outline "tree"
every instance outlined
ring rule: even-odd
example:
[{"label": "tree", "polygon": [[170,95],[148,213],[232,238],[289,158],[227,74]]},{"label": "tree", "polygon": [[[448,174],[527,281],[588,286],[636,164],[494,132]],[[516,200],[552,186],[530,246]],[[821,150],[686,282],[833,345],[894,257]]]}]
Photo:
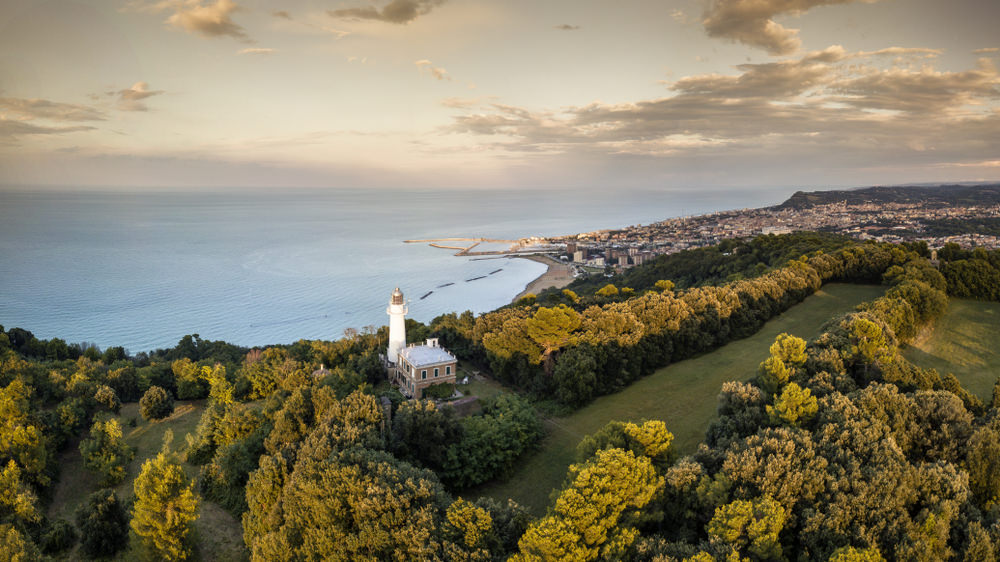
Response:
[{"label": "tree", "polygon": [[655,282],[654,287],[661,292],[668,292],[673,290],[675,285],[672,281],[668,280],[659,280]]},{"label": "tree", "polygon": [[201,376],[210,384],[209,397],[215,403],[226,405],[233,402],[234,387],[228,380],[226,376],[226,370],[224,366],[217,364],[213,367],[203,366],[201,369]]},{"label": "tree", "polygon": [[173,399],[166,390],[158,386],[152,386],[146,392],[140,400],[140,411],[142,416],[149,421],[161,419],[170,415],[174,409]]},{"label": "tree", "polygon": [[880,326],[867,318],[858,317],[850,325],[852,346],[850,351],[862,361],[866,375],[871,364],[881,367],[892,362],[895,355],[895,347]]},{"label": "tree", "polygon": [[113,490],[100,490],[91,494],[75,513],[75,523],[81,534],[81,549],[86,556],[93,558],[112,556],[126,547],[129,541],[128,520],[124,507]]},{"label": "tree", "polygon": [[728,549],[732,552],[740,554],[749,553],[762,560],[782,559],[782,548],[778,540],[778,535],[783,528],[788,515],[781,504],[768,496],[764,496],[751,501],[737,500],[716,509],[715,513],[707,528],[710,542]]},{"label": "tree", "polygon": [[827,562],[884,562],[885,560],[877,548],[873,548],[860,549],[853,547],[842,547],[835,550]]},{"label": "tree", "polygon": [[76,528],[69,522],[63,519],[59,519],[48,524],[38,540],[39,545],[44,553],[49,554],[53,554],[67,550],[75,545],[79,538]]},{"label": "tree", "polygon": [[158,557],[165,560],[185,560],[191,555],[189,534],[198,515],[199,498],[193,491],[193,485],[184,472],[176,455],[170,452],[169,445],[172,435],[168,429],[163,449],[154,459],[148,459],[143,465],[141,473],[136,477],[134,484],[135,501],[131,528]]},{"label": "tree", "polygon": [[120,423],[115,419],[110,419],[105,422],[95,421],[90,430],[90,438],[82,440],[79,447],[86,468],[96,472],[102,476],[101,486],[115,486],[125,478],[127,464],[134,458],[135,451],[125,443]]},{"label": "tree", "polygon": [[1000,377],[998,377],[994,385],[992,393],[991,406],[992,408],[1000,410]]},{"label": "tree", "polygon": [[575,304],[580,301],[580,297],[573,291],[569,289],[563,289],[561,293],[563,297],[571,303]]},{"label": "tree", "polygon": [[764,390],[772,394],[780,390],[806,361],[805,347],[806,343],[803,339],[784,333],[778,335],[774,342],[770,347],[770,356],[759,366],[759,379]]},{"label": "tree", "polygon": [[602,297],[608,298],[619,295],[619,289],[613,284],[609,283],[605,285],[605,286],[598,290],[595,294]]},{"label": "tree", "polygon": [[398,458],[439,472],[445,463],[448,448],[461,438],[461,427],[454,415],[454,409],[450,407],[438,408],[429,400],[403,402],[392,417],[392,425],[389,442],[390,449]]},{"label": "tree", "polygon": [[560,403],[575,406],[583,405],[592,399],[596,390],[597,374],[596,376],[597,365],[591,346],[584,344],[570,349],[561,355],[553,370],[553,378],[556,385],[555,397]]},{"label": "tree", "polygon": [[0,559],[15,562],[34,562],[42,559],[38,549],[28,536],[20,532],[16,526],[5,524],[0,524]]},{"label": "tree", "polygon": [[649,420],[639,425],[629,422],[611,421],[597,432],[584,438],[577,447],[577,462],[585,462],[594,457],[599,451],[616,448],[632,452],[635,456],[648,458],[659,471],[665,471],[669,466],[673,458],[671,446],[674,436],[666,429],[666,425],[661,420]]},{"label": "tree", "polygon": [[551,308],[542,307],[538,309],[533,316],[526,320],[526,331],[528,336],[543,349],[541,359],[545,361],[547,370],[551,370],[551,358],[553,353],[563,347],[573,343],[572,332],[580,326],[582,320],[579,313],[565,305],[561,305]]},{"label": "tree", "polygon": [[37,522],[41,517],[38,511],[36,496],[22,480],[21,470],[13,460],[9,460],[6,466],[0,475],[0,490],[4,491],[0,496],[0,522],[11,522],[30,523]]},{"label": "tree", "polygon": [[[442,514],[449,501],[432,471],[413,467],[385,452],[353,447],[322,459],[306,458],[297,462],[293,472],[279,489],[272,488],[273,473],[264,482],[255,475],[250,482],[247,499],[251,509],[244,518],[245,539],[254,560],[417,560],[434,559],[441,546],[439,538]],[[259,492],[267,495],[278,493],[277,510],[266,506],[273,501],[265,498],[263,503],[250,494]],[[269,460],[261,466],[270,473],[275,466]]]},{"label": "tree", "polygon": [[663,479],[657,475],[649,459],[621,449],[609,449],[598,452],[591,461],[570,467],[569,486],[561,492],[551,513],[532,524],[519,541],[520,552],[511,559],[517,562],[544,560],[611,560],[621,558],[639,534],[634,525],[641,515],[641,511],[663,486]]},{"label": "tree", "polygon": [[779,397],[777,397],[773,406],[767,405],[766,410],[773,423],[785,423],[792,426],[797,426],[815,416],[818,409],[816,397],[812,396],[809,388],[802,389],[798,384],[791,382],[784,387]]},{"label": "tree", "polygon": [[116,414],[120,413],[121,402],[115,391],[110,386],[102,385],[97,390],[94,395],[94,399],[100,407]]},{"label": "tree", "polygon": [[0,390],[0,464],[13,459],[20,468],[25,479],[31,483],[47,484],[49,479],[44,472],[49,459],[48,441],[40,426],[31,415],[29,399],[31,387],[26,386],[21,379],[16,379]]},{"label": "tree", "polygon": [[446,558],[453,560],[491,560],[490,552],[496,550],[498,541],[493,528],[493,518],[487,510],[460,498],[450,504],[446,511],[442,527],[446,541],[444,545]]},{"label": "tree", "polygon": [[1000,432],[994,427],[987,425],[976,430],[968,442],[965,463],[969,477],[969,486],[976,504],[985,511],[1000,503]]},{"label": "tree", "polygon": [[177,398],[183,400],[204,398],[208,395],[209,385],[206,379],[204,369],[186,357],[172,363],[171,368],[177,383]]}]

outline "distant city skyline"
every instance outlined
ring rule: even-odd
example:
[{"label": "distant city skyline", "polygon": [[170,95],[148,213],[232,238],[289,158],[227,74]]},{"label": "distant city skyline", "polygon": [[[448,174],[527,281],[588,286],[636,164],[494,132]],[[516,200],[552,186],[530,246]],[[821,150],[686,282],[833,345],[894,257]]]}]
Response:
[{"label": "distant city skyline", "polygon": [[603,2],[556,0],[546,2],[454,0],[293,0],[277,3],[249,0],[63,0],[4,3],[0,9],[0,186],[216,187],[405,187],[663,189],[852,186],[917,182],[996,180],[1000,177],[1000,42],[996,33],[1000,4],[993,0],[691,0]]}]

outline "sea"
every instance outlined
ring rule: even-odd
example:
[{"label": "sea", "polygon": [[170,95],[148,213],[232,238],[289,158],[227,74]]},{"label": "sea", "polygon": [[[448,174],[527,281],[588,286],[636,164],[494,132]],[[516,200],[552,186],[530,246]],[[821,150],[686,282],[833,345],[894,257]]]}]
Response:
[{"label": "sea", "polygon": [[248,346],[292,343],[300,339],[338,339],[346,329],[384,326],[389,295],[397,285],[409,301],[409,317],[426,323],[442,313],[470,310],[477,314],[506,305],[547,267],[521,258],[474,259],[423,244],[406,244],[403,240],[460,237],[511,239],[567,234],[653,222],[676,216],[774,204],[784,200],[794,189],[713,190],[599,189],[235,189],[162,189],[26,188],[0,188],[0,325],[28,329],[41,339],[60,338],[68,342],[124,347],[132,353],[170,347],[186,334]]}]

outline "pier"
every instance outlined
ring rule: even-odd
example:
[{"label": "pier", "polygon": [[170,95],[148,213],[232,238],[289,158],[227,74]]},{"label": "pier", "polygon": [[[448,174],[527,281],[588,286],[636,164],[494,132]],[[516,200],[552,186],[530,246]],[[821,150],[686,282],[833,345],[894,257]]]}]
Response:
[{"label": "pier", "polygon": [[[451,250],[459,250],[453,255],[458,256],[497,255],[507,255],[517,253],[517,251],[512,248],[516,245],[520,246],[520,241],[514,240],[483,238],[452,237],[448,238],[422,239],[404,240],[404,243],[426,243],[432,247]],[[472,249],[485,242],[488,243],[504,243],[511,244],[511,249],[505,251],[501,250],[485,251],[474,251]],[[467,246],[460,246],[447,244],[443,244],[443,242],[472,242]]]}]

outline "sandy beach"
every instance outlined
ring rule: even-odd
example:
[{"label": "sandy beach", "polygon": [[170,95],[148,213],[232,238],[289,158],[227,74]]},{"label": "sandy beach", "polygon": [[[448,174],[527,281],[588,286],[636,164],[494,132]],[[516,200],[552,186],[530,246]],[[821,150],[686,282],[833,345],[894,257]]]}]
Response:
[{"label": "sandy beach", "polygon": [[540,276],[528,284],[523,291],[516,296],[513,300],[515,301],[530,293],[536,295],[543,290],[552,287],[562,288],[566,286],[575,279],[574,274],[574,268],[555,259],[544,255],[517,256],[517,257],[531,260],[548,265],[548,270]]}]

